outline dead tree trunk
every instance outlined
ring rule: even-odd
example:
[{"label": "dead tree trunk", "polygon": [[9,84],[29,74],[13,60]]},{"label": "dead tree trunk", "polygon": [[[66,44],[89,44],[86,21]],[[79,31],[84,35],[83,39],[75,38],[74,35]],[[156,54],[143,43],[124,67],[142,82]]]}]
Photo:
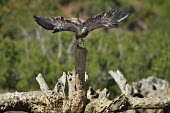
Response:
[{"label": "dead tree trunk", "polygon": [[73,113],[80,113],[84,112],[87,102],[86,90],[85,77],[86,60],[87,56],[87,51],[88,53],[87,49],[83,48],[82,48],[77,45],[75,49],[75,72],[71,73],[68,75],[69,91],[69,101],[70,109],[69,111]]}]

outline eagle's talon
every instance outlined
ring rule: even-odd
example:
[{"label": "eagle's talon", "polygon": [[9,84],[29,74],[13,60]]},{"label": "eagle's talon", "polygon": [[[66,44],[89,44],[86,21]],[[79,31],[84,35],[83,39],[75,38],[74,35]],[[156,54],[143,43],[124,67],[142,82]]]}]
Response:
[{"label": "eagle's talon", "polygon": [[84,44],[85,44],[86,41],[81,38],[81,43]]},{"label": "eagle's talon", "polygon": [[77,39],[76,41],[77,45],[81,44],[85,44],[86,41],[81,38],[79,39],[81,40]]}]

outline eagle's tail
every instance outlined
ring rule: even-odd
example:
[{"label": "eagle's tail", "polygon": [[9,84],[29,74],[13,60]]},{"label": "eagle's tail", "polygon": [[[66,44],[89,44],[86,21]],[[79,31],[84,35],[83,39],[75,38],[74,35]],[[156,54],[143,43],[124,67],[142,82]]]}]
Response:
[{"label": "eagle's tail", "polygon": [[34,16],[35,20],[39,25],[48,30],[54,30],[55,25],[53,23],[49,18],[40,17]]}]

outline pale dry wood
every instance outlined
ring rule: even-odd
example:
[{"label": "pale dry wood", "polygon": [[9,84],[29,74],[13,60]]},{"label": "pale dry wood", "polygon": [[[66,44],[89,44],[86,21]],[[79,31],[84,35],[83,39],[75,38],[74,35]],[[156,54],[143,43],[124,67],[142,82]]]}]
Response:
[{"label": "pale dry wood", "polygon": [[108,88],[104,88],[100,93],[99,91],[99,98],[103,99],[104,98],[108,98],[110,94],[110,92],[106,89]]},{"label": "pale dry wood", "polygon": [[164,96],[158,97],[160,96],[156,97],[152,97],[142,98],[132,97],[128,97],[129,103],[130,105],[130,109],[158,109],[165,108],[170,106],[170,94]]},{"label": "pale dry wood", "polygon": [[[20,92],[10,93],[0,94],[0,112],[2,112],[10,110],[20,110],[30,112],[42,112],[40,113],[47,112],[53,113],[60,112],[65,112],[63,113],[75,111],[68,110],[75,107],[72,106],[75,104],[74,102],[80,102],[76,99],[80,98],[82,103],[82,95],[77,95],[79,94],[83,94],[83,92],[79,92],[82,90],[72,89],[76,92],[75,95],[74,100],[73,98],[71,105],[69,105],[69,104],[65,97],[59,93],[47,90],[47,93],[45,94],[41,91],[24,92]],[[110,112],[114,112],[123,111],[131,109],[155,109],[168,108],[170,105],[170,94],[159,97],[155,97],[141,98],[127,96],[123,94],[113,100],[108,100],[109,93],[107,89],[105,89],[101,91],[99,90],[95,91],[94,89],[90,88],[89,87],[88,96],[89,102],[86,107],[85,112],[88,113]],[[78,108],[82,108],[76,111],[81,111],[84,106],[80,106],[84,104],[80,103],[79,103]],[[43,77],[41,76],[41,80],[45,81],[42,79]],[[73,78],[76,80],[77,78],[78,77]],[[44,90],[44,87],[40,89]],[[75,69],[72,73],[74,72],[75,73]],[[78,75],[77,74],[73,74],[76,75]],[[42,83],[41,81],[40,84]],[[78,83],[74,84],[75,85]]]},{"label": "pale dry wood", "polygon": [[[9,111],[11,110],[16,111],[14,110],[19,111],[36,112],[42,112],[50,110],[53,111],[52,107],[53,105],[51,104],[57,103],[58,103],[58,105],[56,104],[56,106],[57,106],[61,104],[58,100],[59,99],[63,98],[63,97],[55,93],[45,93],[48,95],[43,95],[45,94],[41,91],[32,91],[28,92],[22,92],[8,93],[0,94],[0,112]],[[51,98],[54,97],[57,99],[52,101],[55,101],[52,103],[53,102],[48,98]]]},{"label": "pale dry wood", "polygon": [[9,110],[18,111],[36,112],[41,112],[41,113],[45,112],[49,112],[54,113],[57,111],[57,112],[61,112],[61,111],[63,104],[63,99],[66,98],[62,95],[64,94],[56,93],[53,91],[49,90],[48,86],[45,81],[42,75],[40,74],[37,75],[36,79],[40,86],[40,89],[43,91],[36,91],[24,92],[20,92],[8,93],[0,94],[0,112],[11,111]]},{"label": "pale dry wood", "polygon": [[[64,89],[65,91],[66,79],[66,73],[64,71],[63,74],[58,80],[58,81],[53,90],[54,92],[59,93],[65,94]],[[64,96],[65,96],[65,95],[64,94]]]},{"label": "pale dry wood", "polygon": [[[69,89],[68,90],[69,94],[68,92],[69,96],[69,108],[73,107],[72,106],[72,104],[75,100],[75,97],[77,93],[76,90],[77,92],[76,85],[76,73],[74,69],[72,72],[68,72],[67,77],[68,85]],[[71,109],[68,110],[71,111]]]},{"label": "pale dry wood", "polygon": [[131,85],[128,84],[126,78],[124,76],[119,70],[115,71],[109,70],[108,72],[113,78],[119,87],[122,93],[126,95],[126,96],[130,96],[131,94],[132,89]]},{"label": "pale dry wood", "polygon": [[168,95],[161,97],[155,97],[143,98],[131,97],[127,97],[127,96],[123,94],[113,100],[109,100],[106,98],[100,99],[102,98],[91,98],[89,104],[87,104],[85,112],[88,113],[111,112],[120,112],[128,110],[137,109],[160,109],[169,108],[170,104],[170,95]]},{"label": "pale dry wood", "polygon": [[159,95],[165,94],[163,92],[168,90],[170,88],[170,84],[166,81],[162,79],[154,77],[155,76],[150,76],[150,77],[139,80],[141,81],[136,82],[132,82],[133,96],[148,97],[157,96],[161,96]]},{"label": "pale dry wood", "polygon": [[[122,95],[117,98],[113,100],[108,100],[107,98],[103,98],[91,99],[89,104],[87,104],[85,113],[86,112],[88,113],[100,112],[111,112],[124,111],[130,109],[155,109],[166,108],[170,106],[170,95],[168,95],[161,97],[140,98],[128,97],[124,96],[126,95]],[[26,93],[16,94],[16,96],[13,94],[11,92],[11,95],[13,95],[12,100],[10,97],[8,100],[12,101],[8,103],[7,99],[3,101],[4,100],[0,100],[0,111],[7,110],[8,107],[8,110],[12,109],[13,110],[22,110],[27,111],[31,110],[29,108],[33,109],[34,107],[34,112],[38,112],[47,111],[47,107],[48,108],[45,103],[43,105],[44,100],[46,96],[41,92],[36,92],[28,93],[28,92]],[[50,111],[54,111],[57,110],[53,108],[52,110],[52,107]],[[63,110],[62,106],[57,106],[59,107],[60,107],[61,111]],[[28,97],[31,98],[31,97],[34,99],[29,99],[31,100],[29,102]],[[15,106],[20,106],[20,109],[19,109]],[[35,98],[39,99],[35,101]],[[28,95],[29,96],[27,97],[24,95]],[[28,99],[26,100],[22,98],[24,98]],[[57,107],[56,106],[52,106],[55,107]],[[22,97],[21,96],[22,94]],[[15,96],[15,99],[14,97]],[[38,97],[40,98],[37,98]],[[42,97],[44,98],[41,98]],[[32,100],[32,103],[31,101]],[[43,104],[40,104],[41,103]],[[10,106],[10,109],[9,108]]]},{"label": "pale dry wood", "polygon": [[[119,71],[113,72],[114,71],[109,71],[109,72],[115,81],[116,81],[122,92],[123,93],[127,96],[129,102],[128,109],[161,109],[168,108],[168,106],[170,106],[169,96],[167,94],[169,86],[169,83],[164,80],[156,78],[152,76],[147,78],[148,79],[143,79],[138,82],[133,82],[132,85],[128,84],[126,79],[123,74]],[[140,97],[146,97],[144,98],[136,98],[139,96]],[[131,97],[133,96],[137,96],[137,97]],[[154,112],[154,110],[151,111]],[[141,112],[143,112],[142,110]],[[128,89],[130,90],[127,90]],[[149,98],[146,98],[147,97]]]},{"label": "pale dry wood", "polygon": [[37,75],[39,76],[36,77],[36,79],[39,84],[41,91],[45,93],[48,92],[46,91],[50,89],[49,88],[43,77],[41,73]]}]

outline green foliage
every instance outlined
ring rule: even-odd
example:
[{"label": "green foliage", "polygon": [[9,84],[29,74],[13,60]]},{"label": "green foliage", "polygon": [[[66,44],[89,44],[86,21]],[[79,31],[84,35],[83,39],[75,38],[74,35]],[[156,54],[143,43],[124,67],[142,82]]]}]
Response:
[{"label": "green foliage", "polygon": [[[0,33],[0,54],[1,52],[0,57],[1,61],[0,62],[0,80],[1,80],[0,84],[0,88],[7,88],[9,87],[14,88],[16,83],[16,81],[14,80],[13,82],[12,78],[14,79],[17,79],[17,76],[15,68],[15,63],[17,60],[17,56],[16,56],[18,51],[17,50],[15,47],[15,45],[13,41],[8,37],[3,38],[3,37]],[[7,84],[10,83],[12,84]]]},{"label": "green foliage", "polygon": [[152,70],[153,74],[159,77],[167,80],[170,81],[169,74],[170,76],[170,69],[169,71],[170,67],[170,62],[169,64],[170,58],[170,47],[167,48],[161,51],[159,57],[157,58],[153,61],[153,65]]},{"label": "green foliage", "polygon": [[92,16],[96,15],[96,12],[100,13],[104,11],[108,11],[107,10],[112,8],[117,9],[118,9],[119,5],[120,7],[120,2],[117,1],[119,0],[116,0],[112,1],[114,0],[109,0],[105,1],[101,0],[94,1],[90,0],[87,0],[83,1],[83,7],[85,10],[87,12]]},{"label": "green foliage", "polygon": [[0,7],[1,10],[0,15],[1,16],[0,23],[1,28],[0,31],[1,32],[6,36],[6,35],[10,36],[10,37],[15,39],[22,38],[22,33],[21,29],[24,28],[30,31],[32,30],[34,25],[33,16],[36,15],[41,15],[39,16],[45,15],[45,16],[49,15],[53,16],[57,14],[54,12],[58,10],[58,9],[54,2],[55,1],[50,1],[46,2],[46,0],[36,0],[38,1],[30,0],[23,0],[25,1],[17,0],[10,0],[7,2],[2,2],[5,3],[1,6]]},{"label": "green foliage", "polygon": [[[110,8],[128,10],[134,9],[137,12],[131,16],[127,21],[120,23],[120,28],[106,31],[101,29],[90,32],[86,38],[86,42],[83,46],[88,49],[87,64],[86,70],[89,77],[88,86],[94,87],[95,89],[107,87],[111,91],[111,93],[116,95],[120,93],[120,91],[115,83],[113,79],[109,79],[110,75],[106,72],[110,70],[115,70],[119,69],[125,75],[129,82],[132,82],[151,75],[157,76],[170,81],[169,77],[170,73],[169,69],[170,67],[170,47],[169,30],[170,26],[169,21],[169,9],[170,4],[169,0],[158,1],[146,0],[142,1],[134,0],[122,0],[118,1],[109,0],[105,1],[101,0],[95,1],[87,0],[81,2],[80,7],[85,14],[90,16],[95,15]],[[0,7],[1,11],[0,14],[1,18],[0,19],[0,89],[13,89],[20,91],[35,90],[39,87],[35,79],[38,73],[42,73],[51,89],[53,88],[58,79],[62,74],[64,72],[71,71],[74,67],[74,54],[75,40],[74,38],[75,34],[70,32],[63,32],[54,34],[39,27],[34,21],[33,17],[34,15],[43,16],[55,16],[59,15],[68,17],[70,16],[64,14],[61,8],[63,3],[65,8],[70,3],[74,4],[78,2],[77,0],[64,0],[62,4],[57,4],[61,2],[40,0],[35,1],[31,0],[27,0],[23,1],[19,0],[0,0]],[[142,31],[136,30],[128,29],[133,22],[133,28],[143,27]],[[74,8],[69,11],[72,12],[76,15],[78,11]]]}]

